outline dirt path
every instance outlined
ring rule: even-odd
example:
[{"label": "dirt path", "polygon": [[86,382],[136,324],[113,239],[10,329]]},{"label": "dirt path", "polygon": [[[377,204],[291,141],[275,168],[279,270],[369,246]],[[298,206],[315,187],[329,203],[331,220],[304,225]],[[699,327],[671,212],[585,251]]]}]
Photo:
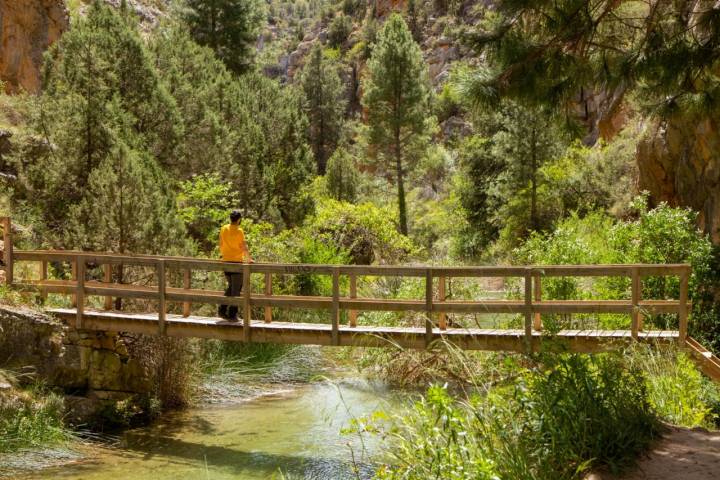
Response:
[{"label": "dirt path", "polygon": [[639,459],[637,466],[633,471],[620,477],[615,477],[604,474],[593,474],[586,480],[720,480],[720,432],[710,432],[702,428],[690,429],[675,427],[671,428],[656,445],[646,454]]}]

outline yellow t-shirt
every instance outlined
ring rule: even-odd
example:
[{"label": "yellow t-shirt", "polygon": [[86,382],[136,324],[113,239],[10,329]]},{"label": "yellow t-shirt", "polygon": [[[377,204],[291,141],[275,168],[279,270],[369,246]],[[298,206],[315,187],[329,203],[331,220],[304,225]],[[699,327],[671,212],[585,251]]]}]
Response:
[{"label": "yellow t-shirt", "polygon": [[219,241],[222,260],[233,262],[244,262],[244,253],[243,246],[245,242],[244,233],[240,226],[231,224],[227,224],[222,227],[220,231]]}]

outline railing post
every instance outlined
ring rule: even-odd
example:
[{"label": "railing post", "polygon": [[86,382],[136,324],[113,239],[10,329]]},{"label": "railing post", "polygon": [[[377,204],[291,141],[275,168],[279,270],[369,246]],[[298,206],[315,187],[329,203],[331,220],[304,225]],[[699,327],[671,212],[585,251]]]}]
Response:
[{"label": "railing post", "polygon": [[[103,265],[103,279],[104,283],[108,284],[112,283],[112,266],[109,262]],[[104,296],[104,310],[112,310],[113,305],[113,301],[112,296]]]},{"label": "railing post", "polygon": [[166,314],[167,310],[166,303],[166,276],[165,261],[161,259],[157,263],[158,287],[158,307],[159,335],[166,335]]},{"label": "railing post", "polygon": [[[78,278],[78,258],[76,257],[74,262],[71,262],[71,280],[77,282]],[[71,296],[71,307],[76,308],[78,304],[78,298],[76,293]]]},{"label": "railing post", "polygon": [[524,325],[524,333],[527,353],[532,353],[532,336],[533,332],[532,328],[533,310],[533,299],[532,280],[531,269],[527,267],[524,279],[524,298],[525,302]]},{"label": "railing post", "polygon": [[[533,278],[534,302],[542,302],[542,291],[541,278],[540,274],[536,274]],[[540,313],[534,313],[533,324],[533,329],[537,331],[542,331],[542,318]]]},{"label": "railing post", "polygon": [[640,316],[641,316],[639,304],[641,296],[641,290],[642,286],[638,267],[633,267],[631,271],[631,304],[632,302],[631,311],[631,335],[633,339],[637,339],[640,328]]},{"label": "railing post", "polygon": [[12,223],[10,217],[3,217],[3,232],[4,252],[3,259],[5,266],[5,279],[8,286],[12,285],[13,281],[14,266],[13,251]]},{"label": "railing post", "polygon": [[680,288],[678,312],[679,328],[679,341],[682,346],[685,342],[687,337],[688,327],[688,295],[689,285],[690,267],[684,272],[683,272],[680,278]]},{"label": "railing post", "polygon": [[332,314],[331,323],[332,321],[331,343],[336,346],[340,344],[339,339],[339,318],[340,314],[339,303],[339,267],[333,267],[332,274],[332,303],[331,316]]},{"label": "railing post", "polygon": [[[349,278],[350,282],[349,289],[349,295],[350,299],[357,299],[357,278],[355,274],[350,274]],[[349,310],[349,326],[353,328],[357,326],[357,310]]]},{"label": "railing post", "polygon": [[251,340],[251,318],[250,320],[251,312],[251,265],[247,262],[243,264],[243,338],[244,342],[249,343]]},{"label": "railing post", "polygon": [[[41,281],[44,282],[48,280],[48,262],[44,259],[41,263]],[[40,292],[41,301],[43,304],[46,302],[48,294],[46,287],[41,287]]]},{"label": "railing post", "polygon": [[[191,289],[191,285],[192,273],[191,269],[188,268],[183,271],[183,289],[187,290]],[[183,317],[188,318],[191,312],[191,302],[185,301],[183,304]]]},{"label": "railing post", "polygon": [[75,259],[76,287],[75,301],[76,303],[76,329],[83,329],[83,322],[85,299],[85,260],[82,255],[78,255]]},{"label": "railing post", "polygon": [[425,282],[426,290],[426,315],[425,326],[426,330],[425,335],[425,347],[429,348],[433,340],[433,326],[431,317],[433,308],[433,279],[432,268],[427,268]]},{"label": "railing post", "polygon": [[[446,279],[443,275],[438,278],[438,301],[443,303],[446,299]],[[440,312],[438,316],[438,325],[440,330],[447,330],[447,314],[444,312]]]},{"label": "railing post", "polygon": [[[265,272],[265,296],[272,296],[272,272]],[[264,319],[265,323],[272,323],[272,306],[266,306],[264,310]]]}]

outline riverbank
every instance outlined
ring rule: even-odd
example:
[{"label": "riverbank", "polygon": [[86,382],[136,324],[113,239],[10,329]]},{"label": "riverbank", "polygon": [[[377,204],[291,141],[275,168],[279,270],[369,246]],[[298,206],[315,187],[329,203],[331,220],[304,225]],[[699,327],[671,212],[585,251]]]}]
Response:
[{"label": "riverbank", "polygon": [[371,479],[377,466],[371,460],[382,455],[382,439],[362,434],[341,432],[357,419],[378,411],[391,412],[402,408],[403,403],[400,396],[384,383],[370,381],[357,377],[346,377],[331,381],[319,381],[253,398],[234,404],[209,405],[164,415],[150,426],[127,431],[120,436],[116,445],[80,445],[76,451],[84,456],[82,460],[71,459],[62,466],[46,468],[38,472],[26,472],[18,477],[27,480],[43,480],[58,477],[88,480],[112,478],[116,480],[144,478],[159,480],[196,477],[217,479],[250,480],[273,478],[298,478]]}]

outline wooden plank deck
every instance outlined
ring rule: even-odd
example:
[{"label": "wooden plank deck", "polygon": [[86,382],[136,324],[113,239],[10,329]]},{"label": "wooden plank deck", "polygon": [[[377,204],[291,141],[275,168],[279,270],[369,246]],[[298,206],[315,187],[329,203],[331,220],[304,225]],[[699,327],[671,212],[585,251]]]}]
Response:
[{"label": "wooden plank deck", "polygon": [[[521,329],[505,329],[455,328],[451,327],[446,330],[432,329],[432,341],[446,341],[466,350],[513,351],[522,352],[525,348],[525,331]],[[339,346],[384,347],[396,346],[403,348],[426,349],[426,328],[421,327],[360,326],[353,327],[339,325]],[[267,323],[262,320],[252,320],[251,325],[250,341],[261,343],[303,344],[332,346],[332,328],[330,324],[276,322]],[[243,341],[243,323],[226,321],[216,318],[194,316],[186,317],[168,314],[165,321],[166,335],[178,337],[212,338],[224,340]],[[117,331],[148,334],[154,335],[158,333],[158,315],[151,313],[134,313],[84,310],[83,328],[90,330]],[[555,336],[572,351],[593,352],[611,349],[618,342],[632,341],[631,331],[605,330],[562,330]],[[679,339],[678,331],[640,331],[637,340],[647,342],[672,342]],[[77,316],[76,309],[52,309],[48,311],[72,324]],[[532,332],[533,349],[537,350],[548,337],[540,332]]]}]

